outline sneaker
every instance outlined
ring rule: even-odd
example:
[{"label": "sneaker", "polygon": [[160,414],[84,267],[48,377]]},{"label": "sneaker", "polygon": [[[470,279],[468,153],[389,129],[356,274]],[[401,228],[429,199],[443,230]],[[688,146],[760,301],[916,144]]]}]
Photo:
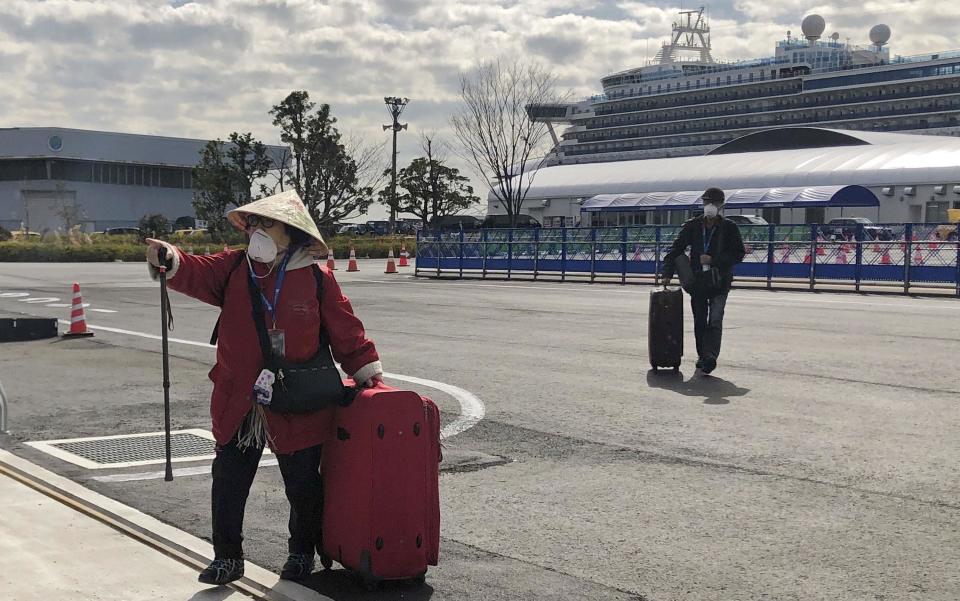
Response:
[{"label": "sneaker", "polygon": [[300,580],[309,576],[314,571],[314,553],[307,554],[303,553],[290,553],[281,571],[280,578],[286,580]]},{"label": "sneaker", "polygon": [[224,585],[242,578],[244,574],[244,559],[215,559],[198,575],[198,581],[205,584],[218,585]]},{"label": "sneaker", "polygon": [[713,357],[709,357],[705,359],[704,358],[703,363],[702,370],[704,374],[709,374],[716,369],[717,364],[716,359],[712,358]]}]

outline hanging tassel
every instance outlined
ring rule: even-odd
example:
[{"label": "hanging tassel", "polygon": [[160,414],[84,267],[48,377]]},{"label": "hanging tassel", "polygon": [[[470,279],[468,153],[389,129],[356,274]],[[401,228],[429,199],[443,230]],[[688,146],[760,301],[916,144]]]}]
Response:
[{"label": "hanging tassel", "polygon": [[243,431],[238,440],[238,449],[243,450],[249,447],[258,448],[265,448],[268,442],[273,444],[274,440],[269,434],[266,425],[266,418],[264,412],[263,406],[259,404],[255,404],[254,408],[248,415],[244,423]]}]

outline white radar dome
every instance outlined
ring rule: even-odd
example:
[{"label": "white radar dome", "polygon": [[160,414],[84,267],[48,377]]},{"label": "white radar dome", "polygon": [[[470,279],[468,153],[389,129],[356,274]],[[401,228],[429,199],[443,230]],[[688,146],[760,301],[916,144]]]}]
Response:
[{"label": "white radar dome", "polygon": [[814,14],[806,17],[804,19],[801,26],[804,36],[809,40],[815,40],[821,37],[825,29],[825,21],[823,17],[819,15]]},{"label": "white radar dome", "polygon": [[884,24],[878,24],[871,29],[869,33],[869,38],[874,45],[883,46],[889,42],[891,35],[891,31],[890,27]]}]

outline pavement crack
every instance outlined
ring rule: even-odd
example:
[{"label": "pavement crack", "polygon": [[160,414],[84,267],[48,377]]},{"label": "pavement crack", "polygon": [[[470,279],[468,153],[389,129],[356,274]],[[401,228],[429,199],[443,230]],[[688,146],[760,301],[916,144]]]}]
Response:
[{"label": "pavement crack", "polygon": [[474,551],[495,557],[512,561],[547,571],[551,573],[566,577],[595,586],[630,596],[630,601],[653,601],[644,594],[614,586],[548,566],[525,559],[486,549],[454,538],[442,537],[441,541],[445,540],[450,541]]},{"label": "pavement crack", "polygon": [[[629,455],[641,461],[698,468],[703,468],[777,479],[784,481],[799,482],[887,498],[911,502],[932,507],[960,511],[960,504],[947,502],[937,499],[927,499],[899,493],[875,490],[855,485],[810,477],[782,473],[767,469],[750,467],[727,462],[713,461],[701,458],[678,455],[595,441],[568,435],[546,432],[490,419],[486,419],[472,431],[472,436],[477,437],[480,433],[494,425],[532,434],[539,437],[559,439],[578,446],[582,450],[591,446],[604,450],[618,457]],[[528,435],[521,437],[527,440],[532,438]]]}]

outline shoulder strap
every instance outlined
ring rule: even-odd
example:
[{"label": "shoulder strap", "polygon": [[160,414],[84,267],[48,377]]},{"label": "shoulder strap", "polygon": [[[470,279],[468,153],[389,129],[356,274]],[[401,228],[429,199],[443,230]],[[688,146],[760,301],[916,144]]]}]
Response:
[{"label": "shoulder strap", "polygon": [[[218,316],[217,322],[216,322],[211,335],[210,343],[211,347],[217,344],[220,322],[220,316]],[[236,262],[231,269],[230,273],[228,276],[228,283],[232,274],[243,261],[245,257],[246,250],[242,250],[238,253],[238,257]]]},{"label": "shoulder strap", "polygon": [[264,361],[269,364],[274,359],[268,335],[264,321],[264,310],[260,296],[260,292],[252,278],[248,275],[246,278],[252,306],[252,315],[257,333]]},{"label": "shoulder strap", "polygon": [[313,273],[317,284],[317,289],[316,293],[318,302],[318,307],[319,317],[321,321],[320,330],[320,345],[329,344],[329,336],[322,324],[322,303],[323,275],[319,266],[314,262],[311,267]]}]

